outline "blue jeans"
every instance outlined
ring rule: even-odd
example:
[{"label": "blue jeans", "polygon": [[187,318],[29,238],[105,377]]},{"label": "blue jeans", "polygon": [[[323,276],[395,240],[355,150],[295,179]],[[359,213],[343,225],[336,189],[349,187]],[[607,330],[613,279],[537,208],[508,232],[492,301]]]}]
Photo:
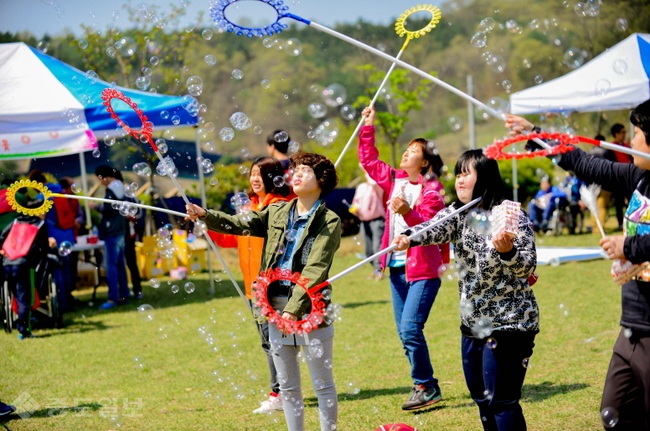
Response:
[{"label": "blue jeans", "polygon": [[421,280],[410,282],[406,281],[405,267],[390,267],[390,280],[395,321],[400,339],[411,366],[411,376],[415,385],[433,386],[437,384],[437,380],[433,376],[434,371],[431,363],[427,344],[423,332],[424,327],[440,287],[440,278]]},{"label": "blue jeans", "polygon": [[120,235],[114,237],[104,238],[105,260],[106,275],[108,284],[108,299],[115,302],[128,299],[129,293],[125,262],[125,242],[124,235]]},{"label": "blue jeans", "polygon": [[[72,273],[70,268],[71,264],[70,256],[65,256],[59,255],[60,267],[53,271],[53,276],[56,282],[57,290],[57,297],[60,310],[65,310],[69,307],[68,301],[71,297],[72,279]],[[75,260],[74,264],[76,264]]]},{"label": "blue jeans", "polygon": [[[478,339],[462,336],[461,349],[466,384],[474,401],[478,404],[481,421],[485,431],[526,431],[526,424],[519,401],[528,363],[527,359],[532,356],[534,344],[535,333],[494,331],[488,338]],[[490,348],[486,346],[486,340],[496,340],[496,348]]]}]

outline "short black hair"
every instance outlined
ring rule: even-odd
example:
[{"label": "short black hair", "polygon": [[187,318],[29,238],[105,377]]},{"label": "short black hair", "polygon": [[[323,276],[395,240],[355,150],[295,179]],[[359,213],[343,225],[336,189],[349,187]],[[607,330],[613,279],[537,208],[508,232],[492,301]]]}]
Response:
[{"label": "short black hair", "polygon": [[[281,153],[286,155],[288,151],[288,146],[291,139],[289,135],[286,131],[280,130],[276,130],[267,136],[267,144],[270,146],[274,146],[276,150],[277,150]],[[287,137],[286,141],[279,142],[281,141],[276,140],[276,135],[282,132],[285,133]]]},{"label": "short black hair", "polygon": [[614,137],[619,133],[626,127],[619,123],[617,123],[612,126],[610,131],[612,136]]},{"label": "short black hair", "polygon": [[630,120],[633,125],[638,128],[644,133],[646,140],[646,144],[650,145],[650,100],[648,100],[639,105],[631,112],[630,116]]},{"label": "short black hair", "polygon": [[99,177],[110,177],[115,178],[121,181],[124,180],[120,171],[114,168],[107,165],[101,165],[97,167],[95,171],[95,175]]},{"label": "short black hair", "polygon": [[455,166],[455,175],[469,172],[472,165],[476,171],[477,176],[473,191],[472,200],[481,196],[482,200],[478,206],[486,210],[491,210],[493,206],[499,205],[504,200],[505,190],[497,162],[485,156],[482,150],[477,149],[475,150],[467,150],[459,157]]},{"label": "short black hair", "polygon": [[321,190],[320,198],[322,198],[329,194],[335,188],[338,183],[338,178],[335,166],[330,159],[320,154],[304,152],[298,152],[290,157],[290,169],[295,169],[296,166],[302,165],[309,166],[314,172],[316,179]]},{"label": "short black hair", "polygon": [[29,180],[38,182],[44,184],[48,183],[47,182],[45,175],[42,171],[38,170],[35,169],[30,172],[28,176]]}]

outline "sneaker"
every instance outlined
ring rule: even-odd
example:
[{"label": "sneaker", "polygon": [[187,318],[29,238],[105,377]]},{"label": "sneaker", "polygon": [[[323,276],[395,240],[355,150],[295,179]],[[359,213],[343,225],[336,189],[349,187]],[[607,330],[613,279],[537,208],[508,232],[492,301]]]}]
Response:
[{"label": "sneaker", "polygon": [[38,338],[30,332],[26,332],[18,334],[18,339],[21,340],[29,338]]},{"label": "sneaker", "polygon": [[440,389],[437,385],[430,387],[426,387],[422,385],[417,385],[413,387],[412,392],[408,400],[402,406],[402,410],[411,410],[421,408],[436,403],[442,399]]},{"label": "sneaker", "polygon": [[0,402],[0,417],[9,415],[16,411],[16,407],[9,405]]},{"label": "sneaker", "polygon": [[135,293],[135,298],[139,300],[144,299],[144,297],[143,293],[137,293],[136,295]]},{"label": "sneaker", "polygon": [[276,411],[283,411],[282,401],[278,394],[271,393],[268,399],[262,402],[260,407],[252,412],[255,414],[268,414],[272,413]]},{"label": "sneaker", "polygon": [[108,301],[106,302],[100,306],[99,305],[99,309],[105,310],[114,308],[118,306],[118,303],[110,301]]}]

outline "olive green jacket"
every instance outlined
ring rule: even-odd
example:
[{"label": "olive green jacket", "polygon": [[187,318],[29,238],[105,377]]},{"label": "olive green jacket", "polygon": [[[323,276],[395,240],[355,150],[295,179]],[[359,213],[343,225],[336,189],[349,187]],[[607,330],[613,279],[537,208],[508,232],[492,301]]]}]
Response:
[{"label": "olive green jacket", "polygon": [[[210,230],[226,234],[243,235],[245,230],[247,235],[265,238],[260,271],[276,268],[279,260],[278,249],[286,249],[287,241],[285,233],[288,227],[290,213],[296,207],[297,199],[287,202],[280,202],[272,204],[259,211],[251,211],[249,221],[244,221],[242,217],[237,215],[229,215],[219,211],[207,210],[208,214],[202,219]],[[340,247],[341,231],[341,220],[333,211],[326,208],[323,201],[306,225],[305,233],[297,246],[291,269],[309,279],[309,283],[304,287],[308,289],[326,280],[336,251]],[[289,295],[289,301],[283,312],[292,313],[299,318],[310,311],[311,302],[307,293],[302,287],[294,285]]]}]

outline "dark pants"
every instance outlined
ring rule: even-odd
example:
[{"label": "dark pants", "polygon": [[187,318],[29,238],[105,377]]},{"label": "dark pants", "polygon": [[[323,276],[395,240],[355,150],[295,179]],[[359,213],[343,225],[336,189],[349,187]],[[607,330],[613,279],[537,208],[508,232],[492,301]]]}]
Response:
[{"label": "dark pants", "polygon": [[32,299],[32,270],[28,264],[5,266],[5,274],[8,282],[9,288],[18,305],[18,317],[15,323],[16,329],[22,334],[29,333],[30,329],[30,322]]},{"label": "dark pants", "polygon": [[129,236],[125,236],[125,256],[126,264],[128,268],[130,274],[133,290],[134,295],[138,295],[142,293],[141,281],[141,277],[139,271],[137,263],[137,259],[135,245],[136,240],[135,237],[131,238]]},{"label": "dark pants", "polygon": [[[373,255],[379,251],[381,246],[381,241],[385,226],[384,218],[379,218],[369,221],[361,221],[361,229],[364,239],[365,251],[366,257]],[[380,259],[378,258],[370,262],[376,271],[380,271],[381,269]]]},{"label": "dark pants", "polygon": [[[526,431],[526,424],[519,401],[524,380],[527,369],[528,361],[533,352],[535,334],[524,332],[508,332],[494,331],[489,338],[477,339],[462,336],[461,349],[464,372],[467,386],[474,401],[478,404],[481,421],[485,431]],[[496,340],[496,348],[490,348],[485,344],[488,339]]]},{"label": "dark pants", "polygon": [[623,327],[615,344],[606,379],[601,404],[601,412],[605,409],[618,414],[618,423],[610,423],[606,429],[644,431],[650,430],[650,336],[640,337],[634,334],[627,338]]},{"label": "dark pants", "polygon": [[[71,299],[72,279],[72,272],[70,269],[72,263],[70,255],[66,256],[60,255],[59,258],[60,265],[53,273],[53,277],[56,281],[58,302],[61,311],[67,311],[72,305]],[[74,260],[74,266],[78,263]]]}]

